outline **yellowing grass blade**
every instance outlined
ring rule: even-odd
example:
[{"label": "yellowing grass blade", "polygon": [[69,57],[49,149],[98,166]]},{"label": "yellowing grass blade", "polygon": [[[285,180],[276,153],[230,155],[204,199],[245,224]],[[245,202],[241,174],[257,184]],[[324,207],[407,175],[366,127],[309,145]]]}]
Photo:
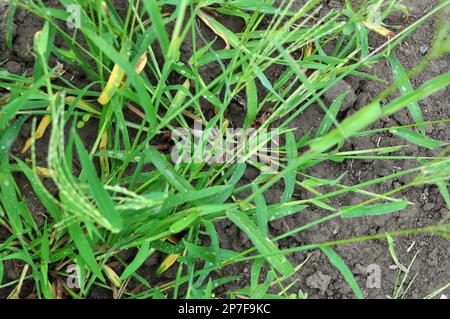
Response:
[{"label": "yellowing grass blade", "polygon": [[385,37],[390,38],[396,35],[395,34],[395,33],[384,27],[380,25],[375,24],[364,20],[364,21],[361,22],[369,29]]},{"label": "yellowing grass blade", "polygon": [[19,299],[20,291],[21,293],[22,286],[28,270],[29,269],[29,265],[27,264],[26,263],[23,269],[17,285],[11,292],[8,296],[7,299]]},{"label": "yellowing grass blade", "polygon": [[49,115],[45,115],[41,120],[36,130],[34,138],[30,137],[27,139],[23,147],[21,152],[22,154],[26,152],[32,145],[35,141],[41,138],[44,134],[47,128],[51,122],[51,116]]},{"label": "yellowing grass blade", "polygon": [[134,113],[140,117],[143,118],[145,117],[145,114],[136,107],[130,103],[127,103],[127,108],[129,109]]},{"label": "yellowing grass blade", "polygon": [[220,37],[222,38],[226,45],[225,49],[230,49],[230,46],[237,47],[239,46],[239,41],[234,33],[232,32],[217,21],[213,18],[201,10],[198,13],[198,15],[205,24],[216,34]]},{"label": "yellowing grass blade", "polygon": [[108,7],[105,1],[102,1],[101,5],[103,12],[104,13],[106,17],[109,17],[110,16],[110,12]]},{"label": "yellowing grass blade", "polygon": [[[313,50],[313,43],[311,42],[310,41],[307,45],[305,50],[304,51],[303,58],[307,57],[311,55]],[[301,70],[304,72],[308,71],[307,70],[307,68],[302,68]]]},{"label": "yellowing grass blade", "polygon": [[[98,110],[97,110],[85,102],[81,100],[77,103],[77,106],[90,110],[95,111],[93,112],[98,112]],[[68,103],[72,103],[76,98],[75,96],[67,96],[65,99],[66,102]]]},{"label": "yellowing grass blade", "polygon": [[[181,106],[184,101],[186,97],[186,95],[185,91],[181,90],[179,90],[176,94],[172,103],[172,107],[173,107],[177,108]],[[183,82],[183,87],[186,88],[186,89],[188,92],[190,88],[190,84],[189,80],[185,80],[184,84]]]},{"label": "yellowing grass blade", "polygon": [[105,271],[108,277],[115,287],[120,288],[121,288],[122,284],[118,275],[117,274],[113,269],[106,265],[104,265],[103,268]]},{"label": "yellowing grass blade", "polygon": [[307,45],[306,49],[305,50],[304,57],[310,56],[312,54],[313,48],[313,42],[309,42]]},{"label": "yellowing grass blade", "polygon": [[144,53],[139,58],[136,64],[135,69],[136,73],[139,74],[143,71],[146,65],[147,61],[147,55],[148,54]]},{"label": "yellowing grass blade", "polygon": [[[112,97],[118,89],[124,87],[127,77],[126,73],[120,68],[118,64],[115,64],[112,71],[109,79],[103,91],[98,100],[101,105],[105,105],[109,103]],[[141,73],[144,69],[146,65],[147,61],[147,53],[143,53],[139,58],[136,64],[135,69],[137,74]]]},{"label": "yellowing grass blade", "polygon": [[168,238],[167,236],[167,241],[169,241],[171,243],[176,244],[178,243],[178,239],[174,236],[169,236]]},{"label": "yellowing grass blade", "polygon": [[[44,134],[47,128],[51,122],[51,116],[49,115],[45,115],[40,122],[36,130],[34,140],[35,141],[41,138]],[[30,136],[26,141],[21,151],[22,154],[26,152],[33,144],[33,140]],[[80,100],[77,104],[77,106],[81,106],[83,108],[93,111],[97,113],[98,111],[94,108],[88,104]],[[64,100],[68,103],[72,103],[76,98],[77,97],[71,96],[67,96]],[[46,109],[49,110],[49,108]]]},{"label": "yellowing grass blade", "polygon": [[39,177],[44,178],[51,178],[53,175],[54,174],[53,171],[47,168],[38,166],[37,168],[36,166],[36,173],[37,173]]},{"label": "yellowing grass blade", "polygon": [[158,268],[156,272],[157,275],[161,275],[163,273],[173,265],[177,260],[179,256],[179,254],[170,254],[165,258]]},{"label": "yellowing grass blade", "polygon": [[112,97],[119,88],[123,87],[124,84],[126,80],[126,75],[124,71],[120,68],[118,64],[115,64],[112,71],[109,79],[105,87],[98,100],[98,101],[101,105],[105,105],[109,103]]}]

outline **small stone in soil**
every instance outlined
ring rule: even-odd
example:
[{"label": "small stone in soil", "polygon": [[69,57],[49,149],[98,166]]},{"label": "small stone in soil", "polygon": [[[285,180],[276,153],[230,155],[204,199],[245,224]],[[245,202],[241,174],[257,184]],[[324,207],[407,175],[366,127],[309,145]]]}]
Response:
[{"label": "small stone in soil", "polygon": [[421,54],[424,55],[426,55],[428,53],[429,49],[428,45],[424,44],[422,44],[419,49]]},{"label": "small stone in soil", "polygon": [[152,253],[154,254],[150,255],[148,259],[144,262],[146,266],[151,266],[155,265],[158,261],[159,257],[158,253]]},{"label": "small stone in soil", "polygon": [[8,72],[15,74],[20,74],[22,70],[21,65],[18,63],[14,61],[8,61],[6,65],[6,70],[7,68]]},{"label": "small stone in soil", "polygon": [[329,285],[331,280],[331,276],[323,274],[321,271],[317,271],[317,272],[307,278],[306,281],[307,286],[311,287],[312,288],[319,289],[322,293],[326,291]]}]

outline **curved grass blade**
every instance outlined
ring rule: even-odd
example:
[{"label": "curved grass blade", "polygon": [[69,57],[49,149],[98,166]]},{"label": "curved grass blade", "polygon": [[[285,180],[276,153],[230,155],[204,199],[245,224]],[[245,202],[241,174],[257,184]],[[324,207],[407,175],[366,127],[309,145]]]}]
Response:
[{"label": "curved grass blade", "polygon": [[344,278],[350,286],[358,299],[364,299],[363,294],[360,289],[358,284],[352,273],[348,267],[342,259],[336,254],[332,248],[328,247],[321,247],[320,249],[323,251],[328,258],[331,263],[340,271]]},{"label": "curved grass blade", "polygon": [[316,137],[318,138],[323,136],[328,133],[329,129],[331,128],[333,124],[336,120],[336,117],[343,102],[348,94],[348,91],[345,91],[336,98],[330,106],[317,132]]},{"label": "curved grass blade", "polygon": [[450,83],[450,71],[444,74],[436,77],[429,81],[413,92],[404,95],[396,99],[390,103],[383,107],[383,111],[384,115],[388,115],[392,114],[406,106],[414,102],[424,99],[429,96],[447,87]]},{"label": "curved grass blade", "polygon": [[119,279],[120,281],[124,281],[125,280],[129,277],[136,271],[139,269],[139,268],[145,261],[155,250],[150,248],[149,242],[144,242],[139,248],[139,249],[135,257],[132,262],[128,265],[127,266],[121,275]]},{"label": "curved grass blade", "polygon": [[402,264],[400,263],[396,253],[394,240],[393,240],[392,236],[387,233],[386,236],[387,242],[388,240],[389,251],[392,258],[395,264],[401,270],[405,273],[408,273],[408,271],[406,267]]},{"label": "curved grass blade", "polygon": [[[398,59],[394,56],[391,55],[387,58],[391,65],[393,77],[395,81],[399,86],[399,88],[402,94],[406,94],[414,92],[413,88],[408,77],[407,73]],[[417,101],[413,101],[407,106],[412,117],[415,122],[418,126],[422,134],[425,135],[425,128],[423,124],[423,118],[421,109]]]}]

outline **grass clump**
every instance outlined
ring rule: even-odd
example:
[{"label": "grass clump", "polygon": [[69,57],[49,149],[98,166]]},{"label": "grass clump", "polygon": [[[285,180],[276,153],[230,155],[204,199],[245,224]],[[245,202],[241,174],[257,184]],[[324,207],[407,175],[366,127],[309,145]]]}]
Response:
[{"label": "grass clump", "polygon": [[[334,250],[335,246],[379,239],[392,240],[397,236],[426,233],[449,238],[448,218],[438,224],[421,229],[409,229],[320,243],[310,243],[287,249],[278,248],[279,241],[337,218],[355,218],[406,211],[411,201],[393,196],[406,189],[425,184],[436,184],[449,207],[448,186],[450,171],[447,143],[427,137],[425,125],[447,123],[449,118],[424,123],[419,101],[447,87],[450,82],[450,73],[445,73],[415,89],[409,80],[424,70],[429,62],[448,53],[448,23],[442,23],[430,54],[414,69],[407,72],[393,53],[393,49],[423,22],[449,9],[448,1],[442,1],[429,13],[405,29],[398,30],[384,22],[391,14],[408,10],[398,1],[345,1],[341,9],[318,15],[324,9],[319,0],[309,0],[298,11],[293,8],[294,1],[265,1],[131,0],[120,13],[111,1],[60,0],[58,7],[47,7],[44,1],[11,0],[10,10],[23,9],[41,17],[45,25],[34,37],[35,66],[32,75],[14,75],[0,68],[1,107],[0,114],[0,225],[8,230],[8,237],[0,245],[0,289],[13,289],[9,297],[18,297],[24,284],[31,284],[36,298],[59,298],[61,289],[72,298],[86,298],[95,287],[110,289],[115,298],[213,298],[216,288],[240,278],[220,276],[221,270],[230,265],[243,262],[251,262],[251,279],[248,287],[225,293],[233,297],[292,297],[293,277],[304,264],[295,265],[288,259],[291,253],[320,249],[340,272],[358,298],[365,297],[349,268]],[[371,81],[385,81],[367,72],[371,66],[384,59],[391,67],[395,82],[378,97],[352,115],[340,120],[338,114],[347,94],[342,94],[329,106],[322,96],[348,75],[359,76]],[[354,185],[345,185],[336,177],[325,179],[309,175],[310,169],[326,161],[340,162],[361,159],[385,160],[415,160],[416,167]],[[242,125],[244,130],[258,132],[276,128],[283,142],[268,149],[266,144],[276,138],[269,133],[261,140],[232,141],[235,155],[221,157],[222,138],[226,131],[237,126],[228,115],[236,100],[243,104]],[[180,129],[189,130],[195,123],[214,131],[216,139],[204,135],[198,138],[198,148],[187,149],[180,142],[181,160],[172,162],[167,135]],[[215,222],[228,219],[250,238],[253,248],[239,252],[222,248]],[[268,231],[269,222],[313,208],[321,209],[324,216],[273,238]],[[373,135],[386,131],[403,139],[403,145],[351,151],[344,149],[347,139]],[[310,131],[298,140],[289,124],[315,104],[324,111],[316,135]],[[154,284],[139,273],[139,269],[156,251],[166,256],[155,272],[159,275],[171,267],[179,267],[175,280]],[[46,214],[43,225],[37,224],[15,178],[20,174],[25,175]],[[405,108],[415,122],[403,127],[372,129],[372,124]],[[10,150],[24,122],[31,120],[33,124],[32,133],[23,150],[29,157],[25,162]],[[367,190],[374,186],[402,176],[412,176],[409,183],[380,194]],[[338,207],[330,200],[353,192],[366,196],[367,200],[355,206]],[[432,157],[402,156],[407,143],[438,151],[439,155]],[[15,280],[3,278],[3,265],[13,260],[23,265],[22,277]],[[47,162],[38,163],[36,142],[50,128]],[[63,75],[72,68],[81,69],[89,79],[82,85],[73,83]],[[264,196],[274,185],[283,185],[283,194],[278,203],[268,204]],[[243,186],[239,183],[248,167],[256,168],[259,174],[252,182]],[[95,123],[96,129],[88,144],[80,136],[88,122]],[[220,20],[223,16],[243,24],[241,32],[233,32]],[[66,266],[76,264],[78,287],[71,286]],[[371,32],[384,38],[384,45],[374,49],[368,45]],[[123,260],[120,253],[132,248],[136,252],[130,260]],[[380,102],[398,89],[400,95],[386,104]],[[301,189],[313,196],[304,199],[296,196]],[[255,161],[255,153],[267,152],[262,161]],[[274,68],[281,71],[276,78],[266,75]],[[210,78],[205,68],[214,69],[218,73]],[[54,193],[47,188],[48,180],[57,187]],[[57,58],[67,70],[51,64]],[[244,149],[248,152],[241,161],[235,161]],[[267,269],[264,281],[259,281],[263,269]],[[78,25],[74,28],[66,27],[69,20]],[[216,37],[208,40],[204,29]],[[394,297],[405,296],[396,289]],[[141,289],[130,289],[132,282]],[[13,13],[8,15],[10,24],[14,17]],[[210,161],[220,156],[221,162]]]}]

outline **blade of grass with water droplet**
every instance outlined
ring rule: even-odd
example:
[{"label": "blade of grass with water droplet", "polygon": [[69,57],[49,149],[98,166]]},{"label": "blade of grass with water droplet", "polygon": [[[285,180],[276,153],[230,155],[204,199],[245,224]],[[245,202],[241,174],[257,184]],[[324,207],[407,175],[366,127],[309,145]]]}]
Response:
[{"label": "blade of grass with water droplet", "polygon": [[436,77],[426,83],[419,88],[410,93],[404,95],[396,99],[390,103],[383,107],[383,111],[384,115],[389,115],[394,113],[406,106],[423,99],[447,87],[450,83],[450,71],[444,74]]},{"label": "blade of grass with water droplet", "polygon": [[343,102],[348,94],[348,91],[345,91],[336,98],[330,106],[325,116],[320,125],[316,135],[317,138],[321,137],[328,133],[329,130],[335,122],[336,121],[336,117]]},{"label": "blade of grass with water droplet", "polygon": [[54,220],[58,222],[61,220],[61,213],[59,209],[56,204],[57,203],[56,199],[52,197],[52,196],[44,186],[38,176],[37,173],[30,169],[24,162],[17,158],[15,158],[21,170],[25,175],[30,183],[37,197],[38,197],[42,204],[47,210]]},{"label": "blade of grass with water droplet", "polygon": [[440,147],[446,145],[446,143],[429,138],[422,135],[414,132],[408,129],[402,128],[396,128],[398,129],[394,129],[390,130],[391,133],[395,135],[403,138],[417,145],[430,149],[435,149]]},{"label": "blade of grass with water droplet", "polygon": [[0,130],[4,128],[9,121],[16,115],[18,110],[25,105],[25,103],[29,100],[39,87],[43,85],[47,80],[49,75],[45,75],[34,82],[32,86],[28,88],[25,92],[21,93],[19,97],[11,100],[0,108]]},{"label": "blade of grass with water droplet", "polygon": [[152,147],[150,147],[145,150],[147,157],[157,169],[162,176],[164,176],[179,192],[193,191],[194,189],[191,184],[180,175],[166,159],[161,153]]},{"label": "blade of grass with water droplet", "polygon": [[24,231],[24,227],[20,215],[20,210],[16,192],[16,187],[15,182],[11,174],[10,169],[8,158],[8,154],[4,154],[1,159],[0,168],[0,199],[4,209],[8,218],[9,223],[16,236],[21,236]]},{"label": "blade of grass with water droplet", "polygon": [[7,128],[0,138],[0,160],[4,155],[8,153],[11,146],[12,146],[16,139],[24,122],[28,119],[28,116],[22,116],[17,120],[12,123],[12,125]]}]

